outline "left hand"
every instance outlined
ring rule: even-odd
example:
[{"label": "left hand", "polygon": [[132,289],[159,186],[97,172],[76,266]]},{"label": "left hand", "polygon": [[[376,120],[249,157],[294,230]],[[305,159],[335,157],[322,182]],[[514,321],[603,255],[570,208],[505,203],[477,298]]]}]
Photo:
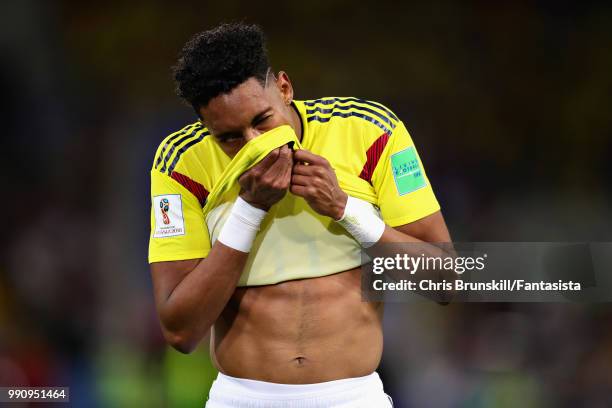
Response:
[{"label": "left hand", "polygon": [[306,150],[298,150],[294,152],[294,163],[291,180],[290,192],[305,199],[314,211],[322,215],[328,216],[336,220],[340,219],[343,215],[348,196],[339,186],[334,170],[326,159],[320,156],[314,154]]}]

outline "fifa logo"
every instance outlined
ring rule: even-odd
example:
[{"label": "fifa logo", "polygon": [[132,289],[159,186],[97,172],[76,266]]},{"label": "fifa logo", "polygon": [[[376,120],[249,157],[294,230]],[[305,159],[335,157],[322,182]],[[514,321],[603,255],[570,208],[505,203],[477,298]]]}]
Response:
[{"label": "fifa logo", "polygon": [[169,208],[169,200],[166,198],[164,198],[160,200],[160,207],[163,219],[163,223],[167,225],[168,223],[169,225],[170,221],[168,214],[167,215]]},{"label": "fifa logo", "polygon": [[395,177],[399,178],[411,175],[414,175],[414,177],[418,177],[422,174],[419,169],[418,162],[415,160],[410,160],[412,161],[401,163],[396,166],[392,166],[392,170]]}]

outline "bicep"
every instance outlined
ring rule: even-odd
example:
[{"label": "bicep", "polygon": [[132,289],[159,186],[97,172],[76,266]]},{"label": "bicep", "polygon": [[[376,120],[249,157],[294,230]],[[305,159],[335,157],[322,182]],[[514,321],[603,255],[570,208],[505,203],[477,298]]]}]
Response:
[{"label": "bicep", "polygon": [[450,242],[451,238],[443,216],[440,210],[413,222],[394,227],[394,229],[400,232],[426,242],[439,243]]},{"label": "bicep", "polygon": [[164,304],[170,296],[174,290],[187,275],[196,268],[196,267],[203,259],[196,259],[162,262],[154,262],[150,264],[150,268],[153,284],[155,300],[158,308]]}]

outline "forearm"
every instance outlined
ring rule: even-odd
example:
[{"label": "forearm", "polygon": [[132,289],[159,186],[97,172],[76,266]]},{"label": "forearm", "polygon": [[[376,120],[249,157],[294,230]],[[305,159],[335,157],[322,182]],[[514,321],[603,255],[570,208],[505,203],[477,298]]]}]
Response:
[{"label": "forearm", "polygon": [[159,310],[160,318],[166,335],[174,346],[190,349],[205,336],[207,332],[221,313],[234,291],[244,267],[248,254],[228,247],[217,241],[213,246],[207,258],[198,263],[196,267],[184,277],[180,283],[174,288]]},{"label": "forearm", "polygon": [[181,351],[190,350],[206,333],[220,315],[234,291],[243,270],[254,239],[266,212],[252,206],[239,197],[234,203],[232,210],[208,256],[195,265],[191,263],[185,265],[181,276],[173,284],[158,291],[157,300],[159,312],[165,336],[171,344]]},{"label": "forearm", "polygon": [[[445,242],[427,241],[420,239],[409,233],[386,226],[384,232],[379,240],[375,245],[364,249],[371,258],[377,257],[394,258],[407,256],[413,258],[432,259],[440,262],[432,262],[433,266],[428,262],[419,263],[417,268],[409,271],[391,269],[384,273],[397,281],[406,280],[418,283],[423,280],[427,280],[438,283],[443,282],[452,282],[457,279],[457,274],[451,269],[444,268],[445,261],[456,256],[453,246],[449,236],[443,237]],[[417,291],[422,295],[440,303],[448,303],[454,296],[454,290],[441,289],[437,291]]]},{"label": "forearm", "polygon": [[385,224],[384,231],[379,240],[371,248],[365,248],[366,252],[373,252],[384,248],[384,244],[408,244],[406,245],[388,245],[395,248],[401,247],[409,256],[419,256],[423,255],[431,257],[445,256],[449,256],[453,254],[452,249],[452,244],[449,239],[444,241],[428,241],[418,238],[414,235],[406,232],[399,231]]},{"label": "forearm", "polygon": [[[393,255],[397,254],[402,255],[407,255],[411,257],[443,258],[456,256],[452,242],[450,242],[450,237],[446,240],[442,242],[432,241],[426,241],[418,238],[412,234],[397,230],[387,225],[382,235],[376,244],[368,248],[363,248],[370,256],[381,256],[381,254]],[[447,276],[452,279],[454,272],[448,275],[446,270],[441,270],[441,277]],[[416,271],[415,275],[420,271]]]},{"label": "forearm", "polygon": [[[449,234],[441,214],[437,212],[412,223],[396,227],[390,227],[384,222],[368,203],[348,196],[343,215],[338,221],[362,246],[363,250],[373,259],[378,258],[394,258],[407,256],[411,258],[434,259],[434,263],[424,262],[411,265],[417,269],[408,271],[397,269],[386,270],[386,275],[397,280],[406,280],[417,282],[424,280],[430,280],[435,282],[452,281],[458,277],[453,270],[445,269],[440,261],[455,255]],[[436,301],[447,302],[454,294],[442,291],[438,293],[423,293],[429,297],[435,297]]]}]

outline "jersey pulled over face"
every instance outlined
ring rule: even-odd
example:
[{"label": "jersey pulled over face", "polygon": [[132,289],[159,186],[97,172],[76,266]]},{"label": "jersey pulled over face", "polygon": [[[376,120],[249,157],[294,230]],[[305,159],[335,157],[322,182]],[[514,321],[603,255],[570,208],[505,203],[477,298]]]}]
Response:
[{"label": "jersey pulled over face", "polygon": [[[302,123],[302,147],[327,159],[339,177],[361,183],[375,198],[375,207],[386,224],[392,227],[416,221],[439,210],[439,206],[410,135],[396,115],[381,104],[352,97],[332,97],[293,102]],[[218,235],[238,193],[236,189],[205,214],[203,210],[210,192],[214,191],[231,159],[205,127],[198,121],[170,135],[162,142],[157,150],[151,171],[151,231],[149,249],[149,262],[206,258]],[[284,198],[270,209],[255,240],[238,286],[267,285],[289,280],[324,276],[354,268],[363,264],[360,245],[343,228],[330,218],[315,213],[303,199],[288,192]]]},{"label": "jersey pulled over face", "polygon": [[291,110],[285,102],[285,98],[289,99],[289,85],[285,78],[279,78],[275,86],[261,85],[256,78],[250,78],[227,94],[222,94],[212,99],[205,107],[201,107],[199,112],[210,132],[224,152],[230,157],[234,157],[245,143],[274,128],[290,123]]}]

